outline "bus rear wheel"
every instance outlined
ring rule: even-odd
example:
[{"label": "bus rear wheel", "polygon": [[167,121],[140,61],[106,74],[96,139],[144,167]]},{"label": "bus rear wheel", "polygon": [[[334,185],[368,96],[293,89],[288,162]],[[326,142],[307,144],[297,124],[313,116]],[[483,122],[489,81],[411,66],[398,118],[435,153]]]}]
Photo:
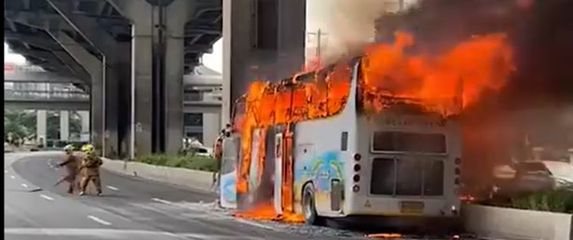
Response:
[{"label": "bus rear wheel", "polygon": [[315,205],[314,188],[312,184],[308,184],[304,187],[302,197],[302,208],[304,217],[306,224],[313,225],[319,225],[322,223],[322,219],[317,214]]}]

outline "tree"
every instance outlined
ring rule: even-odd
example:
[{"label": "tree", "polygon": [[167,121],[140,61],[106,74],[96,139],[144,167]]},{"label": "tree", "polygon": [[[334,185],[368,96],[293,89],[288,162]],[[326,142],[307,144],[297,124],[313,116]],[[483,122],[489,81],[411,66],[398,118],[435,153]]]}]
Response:
[{"label": "tree", "polygon": [[17,139],[28,138],[35,135],[36,129],[36,117],[33,111],[19,110],[5,110],[4,115],[4,138],[6,142],[9,133],[12,133],[12,138]]}]

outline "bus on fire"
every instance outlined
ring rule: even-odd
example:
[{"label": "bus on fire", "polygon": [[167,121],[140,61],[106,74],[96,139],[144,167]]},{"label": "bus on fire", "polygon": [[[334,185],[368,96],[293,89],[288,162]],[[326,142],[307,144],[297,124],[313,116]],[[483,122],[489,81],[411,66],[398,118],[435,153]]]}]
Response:
[{"label": "bus on fire", "polygon": [[[445,114],[429,108],[417,99],[403,98],[381,93],[380,89],[366,89],[364,67],[368,63],[362,59],[355,59],[349,64],[333,66],[284,80],[279,83],[269,83],[258,89],[252,90],[236,103],[232,114],[234,128],[224,141],[220,191],[220,199],[222,207],[244,209],[255,208],[268,204],[278,216],[290,214],[299,215],[306,223],[315,224],[324,217],[335,218],[354,216],[407,216],[454,219],[458,216],[460,205],[458,195],[461,154],[461,130],[455,114]],[[456,96],[450,100],[454,109],[458,108]]]}]

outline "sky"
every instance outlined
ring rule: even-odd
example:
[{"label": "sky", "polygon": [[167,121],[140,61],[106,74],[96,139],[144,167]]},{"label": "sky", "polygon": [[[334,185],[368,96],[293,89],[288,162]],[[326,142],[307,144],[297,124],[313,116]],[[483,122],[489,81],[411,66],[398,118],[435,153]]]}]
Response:
[{"label": "sky", "polygon": [[[210,54],[204,54],[202,59],[205,66],[214,70],[218,72],[222,72],[222,38],[216,42],[213,46],[213,52]],[[18,65],[26,65],[26,60],[22,55],[16,54],[11,52],[8,45],[4,43],[4,63],[10,63]]]},{"label": "sky", "polygon": [[4,62],[7,63],[11,63],[19,65],[23,65],[26,64],[26,60],[25,59],[22,55],[11,53],[7,44],[5,42],[4,45]]}]

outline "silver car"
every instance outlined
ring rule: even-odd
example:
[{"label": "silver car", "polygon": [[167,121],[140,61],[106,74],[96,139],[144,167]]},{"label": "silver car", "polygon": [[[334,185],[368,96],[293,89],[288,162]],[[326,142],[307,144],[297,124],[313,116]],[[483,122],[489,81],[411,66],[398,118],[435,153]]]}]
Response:
[{"label": "silver car", "polygon": [[515,164],[511,167],[513,171],[505,171],[504,175],[495,174],[495,185],[493,188],[494,195],[512,196],[529,193],[566,188],[571,188],[573,185],[573,165],[567,162],[551,161],[529,161]]}]

